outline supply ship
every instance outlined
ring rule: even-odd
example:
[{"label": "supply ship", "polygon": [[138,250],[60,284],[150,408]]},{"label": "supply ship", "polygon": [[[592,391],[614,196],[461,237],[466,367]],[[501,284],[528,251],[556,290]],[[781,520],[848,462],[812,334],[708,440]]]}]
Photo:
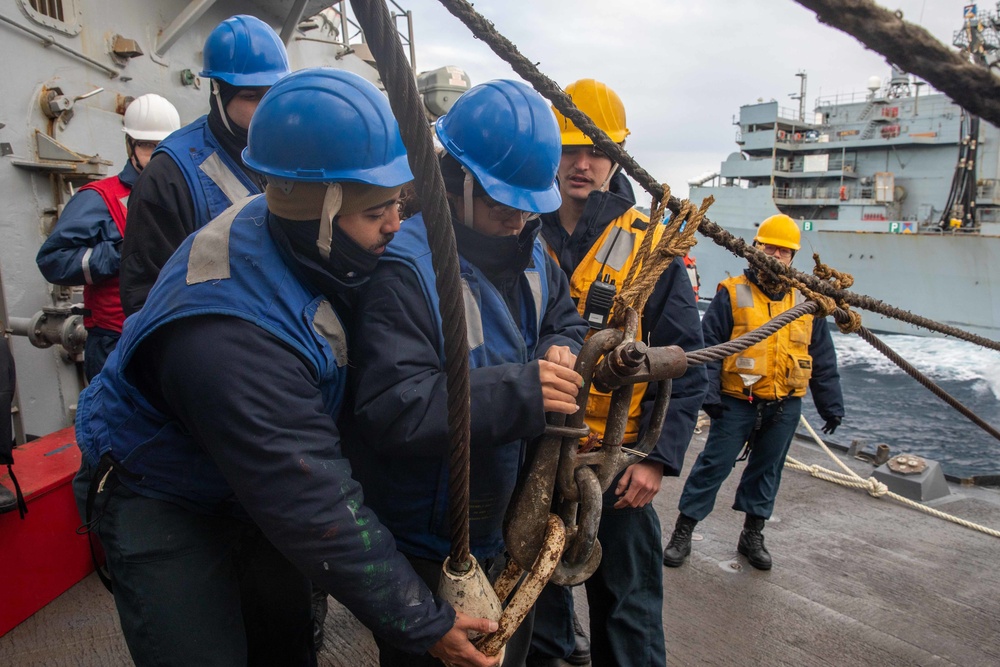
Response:
[{"label": "supply ship", "polygon": [[[789,110],[773,100],[744,105],[735,119],[737,149],[714,171],[689,181],[691,200],[715,196],[709,217],[732,233],[751,241],[761,220],[782,212],[797,220],[803,232],[802,247],[794,266],[808,272],[815,252],[825,264],[855,276],[854,290],[923,316],[994,339],[1000,335],[1000,267],[1000,129],[967,113],[945,95],[924,89],[924,83],[895,68],[887,78],[872,76],[862,92],[819,97],[811,113],[806,112],[807,74],[800,71],[799,108]],[[969,6],[963,29],[955,34],[954,44],[986,67],[996,61],[998,13],[979,13]],[[711,243],[700,243],[695,249],[705,297],[711,298],[718,281],[743,270],[746,263]],[[903,322],[868,314],[864,323],[872,330],[892,333],[931,334]]]}]

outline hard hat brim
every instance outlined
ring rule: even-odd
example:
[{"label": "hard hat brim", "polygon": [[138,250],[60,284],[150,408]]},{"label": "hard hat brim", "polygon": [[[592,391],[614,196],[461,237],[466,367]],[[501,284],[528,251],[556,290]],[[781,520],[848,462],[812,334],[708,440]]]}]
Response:
[{"label": "hard hat brim", "polygon": [[199,77],[217,79],[235,87],[249,88],[254,87],[271,87],[287,74],[278,72],[265,72],[248,74],[225,72],[215,72],[204,70],[199,73]]},{"label": "hard hat brim", "polygon": [[796,243],[791,243],[784,239],[757,236],[754,240],[760,243],[770,245],[797,250],[801,249],[801,245]]},{"label": "hard hat brim", "polygon": [[[594,145],[593,140],[575,127],[561,132],[561,140],[563,146],[583,145]],[[621,130],[607,134],[614,143],[621,144],[629,134],[629,130]]]},{"label": "hard hat brim", "polygon": [[272,169],[256,161],[250,156],[249,147],[244,149],[241,155],[244,163],[250,168],[263,174],[277,178],[305,182],[356,182],[385,187],[397,187],[414,180],[405,154],[399,156],[386,164],[366,169],[355,169],[347,171],[316,170],[312,169],[282,170]]}]

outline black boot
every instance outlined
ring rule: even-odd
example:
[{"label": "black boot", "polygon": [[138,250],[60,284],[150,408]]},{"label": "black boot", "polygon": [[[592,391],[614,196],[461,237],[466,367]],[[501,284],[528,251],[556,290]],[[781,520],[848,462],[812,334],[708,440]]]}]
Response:
[{"label": "black boot", "polygon": [[669,567],[678,567],[684,563],[691,551],[691,543],[693,530],[698,521],[681,513],[678,517],[669,542],[663,553],[663,563]]},{"label": "black boot", "polygon": [[8,512],[17,509],[17,498],[15,494],[4,486],[0,484],[0,513]]},{"label": "black boot", "polygon": [[751,566],[759,570],[770,570],[772,566],[772,559],[764,544],[764,539],[762,533],[766,520],[763,518],[747,514],[738,544],[738,552],[747,558]]},{"label": "black boot", "polygon": [[591,661],[590,644],[589,638],[582,627],[574,610],[573,617],[573,623],[575,639],[575,644],[573,652],[564,660],[571,665],[578,666],[582,666],[589,665]]},{"label": "black boot", "polygon": [[324,643],[324,628],[328,610],[328,594],[313,583],[312,590],[313,633],[313,646],[318,653],[322,648]]}]

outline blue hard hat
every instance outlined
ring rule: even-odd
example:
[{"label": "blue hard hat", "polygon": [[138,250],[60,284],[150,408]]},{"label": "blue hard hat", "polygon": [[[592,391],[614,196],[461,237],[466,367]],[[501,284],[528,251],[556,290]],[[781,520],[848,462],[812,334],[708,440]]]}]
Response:
[{"label": "blue hard hat", "polygon": [[499,202],[519,210],[540,213],[556,210],[561,203],[561,196],[555,180],[561,155],[561,140],[558,125],[548,103],[530,87],[520,82],[508,80],[496,80],[475,86],[460,96],[449,112],[436,121],[435,130],[445,150],[474,175],[489,196]]},{"label": "blue hard hat", "polygon": [[270,86],[289,73],[290,69],[285,48],[279,37],[271,27],[256,17],[245,15],[236,15],[221,22],[210,34],[205,43],[203,54],[203,69],[199,76],[221,80],[236,87],[253,87]]},{"label": "blue hard hat", "polygon": [[399,186],[413,179],[397,124],[387,99],[375,86],[357,74],[330,68],[312,68],[297,71],[283,78],[263,96],[252,118],[248,131],[248,143],[242,154],[244,162],[252,169],[273,177],[295,181],[320,182],[352,181],[387,187]]}]

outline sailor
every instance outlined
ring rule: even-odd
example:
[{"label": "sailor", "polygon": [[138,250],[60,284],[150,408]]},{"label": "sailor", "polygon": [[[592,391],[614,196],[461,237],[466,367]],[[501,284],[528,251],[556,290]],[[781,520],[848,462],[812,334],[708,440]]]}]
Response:
[{"label": "sailor", "polygon": [[[678,505],[680,513],[663,557],[665,566],[679,567],[690,554],[692,529],[712,511],[720,486],[732,470],[742,451],[747,452],[747,463],[736,493],[733,509],[746,514],[737,549],[755,569],[770,570],[773,560],[764,544],[762,529],[771,515],[781,479],[784,461],[800,418],[802,398],[809,388],[819,414],[825,421],[822,431],[832,435],[845,414],[835,350],[826,319],[809,314],[796,320],[759,344],[709,365],[709,391],[702,409],[713,419],[709,436],[687,479]],[[800,291],[766,283],[753,269],[722,281],[702,321],[706,346],[724,343],[757,328],[803,300]],[[769,217],[760,224],[753,246],[789,267],[800,246],[800,230],[789,216],[780,214]]]},{"label": "sailor", "polygon": [[250,125],[244,161],[269,179],[265,194],[241,201],[185,241],[165,266],[145,308],[126,321],[120,343],[97,378],[81,395],[75,429],[84,460],[74,484],[77,497],[106,550],[120,622],[131,654],[137,665],[315,665],[309,581],[330,592],[385,642],[415,653],[429,652],[454,664],[488,666],[496,662],[473,649],[466,631],[494,632],[496,623],[459,614],[433,595],[396,548],[393,538],[367,507],[342,451],[336,420],[345,391],[348,349],[341,318],[346,294],[363,282],[400,226],[396,209],[400,186],[412,178],[389,103],[376,87],[354,74],[334,69],[306,69],[284,78],[266,94]]},{"label": "sailor", "polygon": [[[574,629],[573,600],[570,589],[548,585],[538,603],[532,647],[532,664],[585,664],[590,656],[594,665],[663,665],[666,661],[662,617],[662,569],[659,562],[661,539],[659,520],[651,502],[660,489],[662,477],[679,475],[706,387],[705,370],[693,365],[684,376],[673,381],[668,413],[660,438],[646,459],[626,469],[610,486],[604,497],[598,536],[604,553],[600,566],[586,583],[590,611],[591,649]],[[542,216],[542,235],[549,251],[570,279],[571,292],[580,312],[594,331],[604,327],[608,320],[610,300],[632,267],[645,234],[661,235],[664,227],[650,228],[648,218],[636,209],[632,187],[615,163],[569,120],[557,112],[563,142],[558,181],[563,200],[559,210]],[[683,259],[677,257],[660,277],[642,315],[639,338],[654,346],[678,345],[689,351],[703,347],[695,296]],[[625,109],[620,97],[604,83],[585,78],[565,88],[575,105],[620,145],[628,134]],[[624,443],[636,443],[648,421],[656,393],[656,384],[635,384]],[[596,442],[603,436],[611,397],[592,388],[585,417]]]},{"label": "sailor", "polygon": [[267,89],[290,71],[284,45],[271,27],[253,16],[237,15],[223,21],[209,34],[204,46],[202,76],[210,81],[210,113],[190,123],[158,147],[131,194],[128,218],[129,235],[123,246],[120,273],[122,306],[127,317],[142,307],[163,265],[184,239],[239,200],[261,192],[263,178],[241,162],[240,154],[247,144],[247,129],[254,110]]},{"label": "sailor", "polygon": [[697,303],[701,283],[696,260],[694,256],[688,252],[683,258],[686,269],[695,294],[695,300]]},{"label": "sailor", "polygon": [[159,143],[172,132],[180,128],[179,113],[169,101],[157,94],[147,94],[134,99],[125,110],[123,125],[127,161],[118,175],[84,185],[68,201],[52,231],[37,253],[36,262],[45,279],[56,285],[84,285],[84,323],[87,333],[84,351],[84,372],[88,383],[101,370],[108,355],[117,343],[124,319],[119,292],[120,252],[126,226],[127,206],[132,188]]},{"label": "sailor", "polygon": [[[452,214],[466,303],[471,393],[470,495],[469,512],[470,550],[491,579],[504,567],[502,523],[525,453],[526,440],[544,433],[546,412],[573,413],[582,379],[572,368],[587,328],[575,310],[566,279],[538,241],[538,213],[557,209],[561,200],[555,179],[559,156],[559,132],[547,102],[520,81],[496,80],[470,88],[434,126],[445,152],[440,162]],[[371,507],[396,538],[399,548],[434,590],[449,552],[449,468],[446,375],[439,303],[424,219],[418,215],[407,219],[360,297],[355,338],[354,411],[361,438],[346,450]],[[531,630],[529,619],[507,645],[504,665],[523,665]],[[433,658],[413,659],[378,639],[381,666],[437,665]]]}]

